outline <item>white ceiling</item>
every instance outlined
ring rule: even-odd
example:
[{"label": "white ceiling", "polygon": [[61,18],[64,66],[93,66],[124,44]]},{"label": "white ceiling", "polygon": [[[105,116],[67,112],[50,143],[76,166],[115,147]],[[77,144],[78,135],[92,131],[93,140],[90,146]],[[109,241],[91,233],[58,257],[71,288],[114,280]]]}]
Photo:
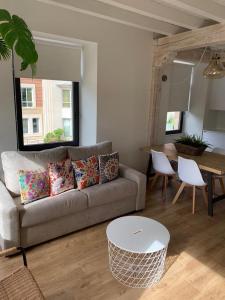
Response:
[{"label": "white ceiling", "polygon": [[163,35],[170,35],[185,31],[203,27],[212,24],[225,22],[225,0],[35,0],[37,1],[47,3],[71,10],[105,19],[152,32]]}]

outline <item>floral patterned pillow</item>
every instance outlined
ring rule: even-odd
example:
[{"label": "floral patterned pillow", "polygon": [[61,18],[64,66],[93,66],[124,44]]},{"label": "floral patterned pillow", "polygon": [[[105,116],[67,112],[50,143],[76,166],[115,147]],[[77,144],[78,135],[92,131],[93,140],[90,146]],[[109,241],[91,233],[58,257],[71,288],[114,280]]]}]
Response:
[{"label": "floral patterned pillow", "polygon": [[86,159],[76,161],[72,161],[73,166],[78,189],[80,190],[85,188],[96,184],[99,183],[99,173],[98,160],[96,156],[92,156]]},{"label": "floral patterned pillow", "polygon": [[20,170],[19,173],[19,181],[21,196],[21,202],[22,204],[26,204],[41,198],[48,197],[50,193],[48,172],[46,171],[28,171]]},{"label": "floral patterned pillow", "polygon": [[100,176],[99,183],[102,184],[113,180],[117,178],[119,174],[119,153],[117,152],[113,152],[115,153],[103,155],[99,155],[99,164]]},{"label": "floral patterned pillow", "polygon": [[61,193],[74,188],[74,180],[73,169],[70,158],[68,159],[63,161],[54,163],[49,163],[48,165],[48,169],[50,181],[50,195],[53,196]]}]

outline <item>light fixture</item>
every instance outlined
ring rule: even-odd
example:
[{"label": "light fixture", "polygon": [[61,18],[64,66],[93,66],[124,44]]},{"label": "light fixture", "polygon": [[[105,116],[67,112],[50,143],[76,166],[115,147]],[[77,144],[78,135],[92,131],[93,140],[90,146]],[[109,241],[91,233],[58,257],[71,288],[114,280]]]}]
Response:
[{"label": "light fixture", "polygon": [[191,62],[186,61],[178,59],[174,59],[173,62],[174,63],[186,65],[195,66],[195,64]]},{"label": "light fixture", "polygon": [[225,75],[225,70],[221,62],[221,59],[219,55],[218,54],[214,54],[216,55],[213,55],[211,60],[208,65],[203,72],[203,76],[208,79],[219,79],[224,77]]}]

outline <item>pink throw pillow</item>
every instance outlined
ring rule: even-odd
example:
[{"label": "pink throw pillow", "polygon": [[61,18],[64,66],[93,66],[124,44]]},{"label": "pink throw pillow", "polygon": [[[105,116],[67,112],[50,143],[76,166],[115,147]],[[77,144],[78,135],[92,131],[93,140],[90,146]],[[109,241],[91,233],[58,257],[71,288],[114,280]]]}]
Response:
[{"label": "pink throw pillow", "polygon": [[74,177],[72,164],[70,159],[67,159],[67,160],[59,162],[53,163],[49,163],[48,165],[48,169],[50,181],[50,195],[53,196],[61,193],[74,188]]},{"label": "pink throw pillow", "polygon": [[48,197],[50,193],[49,186],[49,181],[48,172],[46,171],[28,171],[20,170],[19,173],[19,180],[21,196],[21,202],[22,204],[26,204],[39,199],[46,197]]}]

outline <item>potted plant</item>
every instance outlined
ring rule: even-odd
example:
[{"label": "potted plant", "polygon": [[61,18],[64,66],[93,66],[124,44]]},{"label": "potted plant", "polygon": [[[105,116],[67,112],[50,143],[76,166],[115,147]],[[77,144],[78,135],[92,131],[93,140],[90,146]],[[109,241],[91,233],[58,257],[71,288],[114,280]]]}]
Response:
[{"label": "potted plant", "polygon": [[207,142],[203,141],[202,137],[194,135],[185,135],[181,137],[177,139],[176,139],[174,144],[178,152],[190,155],[196,155],[194,156],[200,155],[204,152],[206,148],[210,146]]},{"label": "potted plant", "polygon": [[[35,45],[32,34],[24,20],[19,17],[15,15],[11,15],[8,11],[4,9],[0,9],[0,60],[4,60],[9,59],[12,55],[12,61],[13,63],[14,53],[15,53],[22,59],[21,66],[21,71],[27,69],[28,66],[30,66],[32,71],[32,75],[36,74],[35,73],[36,67],[36,63],[38,59],[38,55],[36,50]],[[13,71],[14,69],[14,63],[13,65]]]}]

